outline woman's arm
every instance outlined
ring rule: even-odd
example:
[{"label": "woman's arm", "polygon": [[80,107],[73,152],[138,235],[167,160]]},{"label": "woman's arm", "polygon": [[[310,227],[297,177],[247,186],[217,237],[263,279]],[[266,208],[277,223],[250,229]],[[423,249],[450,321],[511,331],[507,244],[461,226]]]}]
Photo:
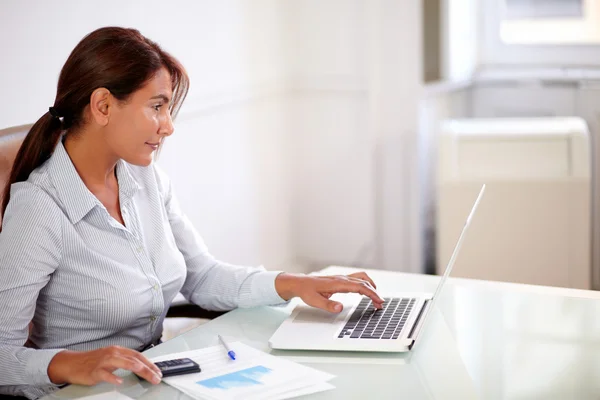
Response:
[{"label": "woman's arm", "polygon": [[73,383],[89,385],[105,381],[115,384],[120,383],[120,378],[111,373],[118,368],[132,371],[153,383],[160,383],[160,370],[139,352],[115,346],[84,352],[69,351],[62,349],[35,349],[23,347],[28,335],[28,326],[35,312],[38,295],[60,263],[62,246],[62,213],[54,201],[44,191],[29,183],[23,182],[15,185],[3,222],[2,232],[0,232],[0,317],[0,386],[35,385]]},{"label": "woman's arm", "polygon": [[23,347],[28,335],[28,327],[35,311],[37,298],[41,289],[48,283],[51,275],[59,264],[61,253],[61,230],[60,211],[50,196],[37,187],[27,182],[22,182],[14,185],[10,201],[4,216],[0,236],[0,309],[0,385],[30,385],[51,383],[46,372],[50,361],[61,349],[45,350],[37,350]]},{"label": "woman's arm", "polygon": [[373,281],[364,273],[354,274],[350,276],[318,277],[269,271],[259,268],[236,266],[218,261],[210,254],[200,236],[180,208],[168,178],[162,171],[155,166],[156,175],[164,201],[171,227],[177,246],[184,256],[187,267],[187,277],[181,292],[188,300],[208,310],[228,310],[239,307],[249,307],[261,305],[273,305],[282,303],[296,296],[300,297],[308,304],[334,312],[338,312],[338,303],[330,301],[329,297],[334,293],[359,293],[371,297],[376,307],[380,308],[383,300],[376,294]]},{"label": "woman's arm", "polygon": [[180,292],[190,301],[208,310],[229,310],[240,307],[250,307],[260,305],[280,304],[286,302],[279,295],[275,287],[275,279],[281,272],[267,271],[261,267],[250,267],[233,265],[216,260],[208,251],[204,242],[189,220],[182,211],[167,176],[155,165],[155,173],[170,225],[177,247],[184,257],[187,268],[187,277]]}]

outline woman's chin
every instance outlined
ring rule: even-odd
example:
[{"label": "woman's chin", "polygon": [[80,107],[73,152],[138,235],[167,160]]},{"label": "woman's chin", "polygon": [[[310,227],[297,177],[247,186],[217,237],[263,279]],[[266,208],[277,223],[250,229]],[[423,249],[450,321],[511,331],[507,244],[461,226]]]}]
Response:
[{"label": "woman's chin", "polygon": [[138,166],[145,167],[151,165],[153,161],[153,157],[151,153],[149,156],[141,156],[124,159],[127,163]]}]

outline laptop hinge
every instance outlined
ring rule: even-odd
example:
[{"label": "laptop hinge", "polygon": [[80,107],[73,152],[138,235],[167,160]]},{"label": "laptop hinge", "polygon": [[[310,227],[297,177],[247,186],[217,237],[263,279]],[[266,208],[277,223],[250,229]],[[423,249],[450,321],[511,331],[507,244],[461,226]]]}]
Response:
[{"label": "laptop hinge", "polygon": [[425,317],[428,311],[428,309],[432,301],[428,299],[425,302],[413,325],[413,327],[408,336],[407,339],[412,340],[411,344],[408,346],[410,350],[411,349],[421,331],[423,324],[426,319]]}]

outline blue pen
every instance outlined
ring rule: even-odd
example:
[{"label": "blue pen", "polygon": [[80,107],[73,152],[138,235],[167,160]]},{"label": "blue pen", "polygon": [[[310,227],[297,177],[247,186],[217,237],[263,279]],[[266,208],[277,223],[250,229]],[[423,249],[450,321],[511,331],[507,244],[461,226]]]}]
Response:
[{"label": "blue pen", "polygon": [[234,351],[230,348],[221,335],[218,335],[218,337],[221,342],[227,351],[227,353],[231,360],[235,360],[236,359],[236,355]]}]

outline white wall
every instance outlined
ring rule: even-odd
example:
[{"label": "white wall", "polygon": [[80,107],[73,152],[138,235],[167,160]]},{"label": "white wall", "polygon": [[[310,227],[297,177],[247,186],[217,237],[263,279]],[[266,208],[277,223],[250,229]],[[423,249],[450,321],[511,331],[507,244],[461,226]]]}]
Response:
[{"label": "white wall", "polygon": [[290,121],[294,187],[292,199],[293,245],[298,261],[315,266],[339,263],[399,270],[420,270],[418,199],[418,174],[416,156],[418,137],[418,102],[421,84],[421,8],[418,2],[406,2],[371,0],[334,0],[325,2],[314,0],[287,3],[288,22],[293,35],[290,46],[296,50],[291,54],[290,71],[292,92]]},{"label": "white wall", "polygon": [[419,135],[418,111],[422,90],[422,45],[421,38],[422,8],[420,2],[400,2],[392,0],[368,1],[367,14],[369,19],[368,30],[368,50],[369,119],[369,128],[378,156],[376,166],[376,220],[377,224],[376,241],[378,245],[377,264],[387,269],[420,272],[422,264],[421,251],[422,246],[420,204],[420,173],[418,169]]},{"label": "white wall", "polygon": [[0,3],[0,51],[11,73],[0,74],[0,85],[10,96],[0,97],[0,127],[35,121],[52,104],[57,76],[69,52],[85,33],[104,25],[134,26],[182,60],[192,79],[192,88],[176,125],[177,133],[167,142],[160,161],[174,182],[184,208],[216,256],[234,263],[263,264],[270,268],[297,268],[320,267],[331,263],[360,265],[391,269],[419,271],[421,266],[420,201],[418,158],[418,102],[421,86],[421,7],[419,2],[400,2],[393,0],[311,0],[297,1],[275,0],[177,1],[173,2],[108,0],[101,3],[58,0],[53,3],[11,0]]},{"label": "white wall", "polygon": [[335,0],[326,2],[316,1],[288,2],[286,20],[292,34],[289,45],[294,51],[290,53],[289,71],[290,75],[289,124],[293,182],[292,203],[292,234],[294,251],[298,262],[316,267],[332,263],[356,265],[372,264],[374,245],[374,206],[372,144],[368,135],[367,106],[367,89],[365,81],[365,32],[364,1]]},{"label": "white wall", "polygon": [[142,0],[90,2],[60,0],[49,2],[26,0],[5,0],[0,3],[0,53],[3,61],[0,82],[4,95],[0,97],[0,127],[35,121],[53,104],[58,74],[70,51],[85,34],[98,27],[109,25],[135,27],[180,59],[188,70],[192,84],[188,99],[176,124],[176,134],[166,143],[160,161],[171,177],[183,206],[215,255],[231,263],[264,264],[269,268],[288,268],[291,264],[289,201],[287,157],[281,151],[287,132],[283,124],[282,105],[274,99],[281,93],[282,73],[285,69],[284,37],[282,33],[281,2],[276,0],[244,1],[172,1]]},{"label": "white wall", "polygon": [[133,0],[126,1],[108,0],[101,4],[71,0],[58,0],[52,3],[29,0],[5,0],[0,3],[0,43],[4,68],[10,68],[10,73],[1,74],[2,87],[11,89],[11,96],[2,96],[0,103],[1,108],[12,112],[2,112],[2,123],[11,125],[31,120],[41,115],[53,101],[58,73],[71,50],[83,36],[98,27],[110,25],[134,27],[178,57],[188,69],[192,82],[190,94],[191,102],[239,92],[240,88],[255,87],[279,79],[285,62],[281,49],[285,46],[281,33],[280,0],[259,0],[251,3],[237,0],[212,1],[208,0],[195,1],[175,0],[167,6],[165,2]]}]

